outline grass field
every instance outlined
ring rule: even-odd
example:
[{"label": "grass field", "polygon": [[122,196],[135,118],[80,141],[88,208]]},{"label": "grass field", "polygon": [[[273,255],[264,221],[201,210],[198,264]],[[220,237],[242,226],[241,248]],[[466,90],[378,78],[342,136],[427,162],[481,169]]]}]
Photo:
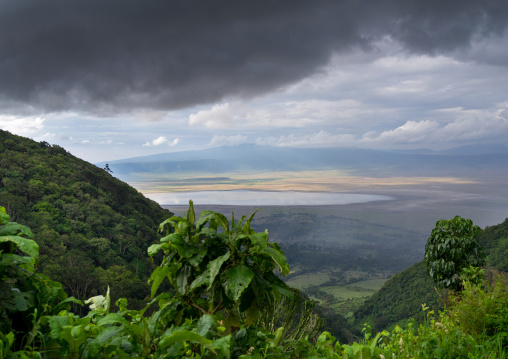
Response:
[{"label": "grass field", "polygon": [[309,287],[314,286],[319,286],[329,281],[330,277],[328,273],[317,272],[319,273],[306,273],[298,275],[286,281],[287,284],[295,288],[302,290]]}]

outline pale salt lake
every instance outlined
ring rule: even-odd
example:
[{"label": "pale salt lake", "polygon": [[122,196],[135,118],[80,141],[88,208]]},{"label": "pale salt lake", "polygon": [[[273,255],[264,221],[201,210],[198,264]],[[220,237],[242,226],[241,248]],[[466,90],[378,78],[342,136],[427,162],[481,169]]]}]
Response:
[{"label": "pale salt lake", "polygon": [[366,194],[325,192],[265,191],[231,190],[233,191],[209,191],[183,192],[147,193],[144,195],[162,205],[187,205],[190,199],[197,205],[226,205],[255,206],[260,205],[264,206],[293,205],[342,205],[358,203],[364,203],[376,201],[387,201],[395,199],[389,196]]}]

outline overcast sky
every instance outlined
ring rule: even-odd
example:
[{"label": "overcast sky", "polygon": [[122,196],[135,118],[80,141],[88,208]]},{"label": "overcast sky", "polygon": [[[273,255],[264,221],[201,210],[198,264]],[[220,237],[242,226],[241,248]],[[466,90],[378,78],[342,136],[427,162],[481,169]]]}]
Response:
[{"label": "overcast sky", "polygon": [[353,0],[163,1],[99,0],[1,0],[0,5],[0,128],[38,140],[60,145],[81,158],[94,162],[159,153],[246,143],[295,147],[446,148],[470,144],[508,144],[508,0],[383,0],[361,1]]}]

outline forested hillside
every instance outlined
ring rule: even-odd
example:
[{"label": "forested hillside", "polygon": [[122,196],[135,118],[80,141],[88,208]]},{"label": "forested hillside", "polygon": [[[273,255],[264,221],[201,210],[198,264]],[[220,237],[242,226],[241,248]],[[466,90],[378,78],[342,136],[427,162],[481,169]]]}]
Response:
[{"label": "forested hillside", "polygon": [[505,221],[497,225],[486,227],[482,233],[481,242],[486,252],[489,263],[495,268],[508,273],[508,217]]},{"label": "forested hillside", "polygon": [[147,248],[158,239],[157,232],[158,224],[171,215],[169,211],[163,209],[156,203],[146,198],[135,189],[117,179],[105,170],[73,156],[61,147],[43,142],[38,142],[0,130],[0,205],[5,207],[12,219],[30,226],[40,249],[40,271],[63,283],[68,294],[81,299],[104,292],[109,284],[113,298],[124,297],[132,298],[131,303],[142,300],[148,295],[147,279],[154,267],[147,254]]},{"label": "forested hillside", "polygon": [[[442,307],[432,281],[427,275],[425,261],[422,261],[395,275],[385,283],[379,291],[369,298],[365,302],[355,313],[356,325],[359,326],[367,321],[377,330],[382,330],[397,323],[402,324],[412,317],[418,322],[422,322],[425,317],[420,305],[425,304],[432,308],[438,309]],[[508,271],[508,219],[502,223],[484,228],[479,239],[485,251],[488,267],[504,272]]]},{"label": "forested hillside", "polygon": [[409,268],[395,275],[387,281],[381,289],[372,296],[368,298],[355,314],[357,325],[360,326],[367,322],[371,323],[374,329],[380,331],[396,323],[412,318],[421,323],[425,318],[425,314],[422,310],[422,304],[426,304],[429,307],[437,309],[442,308],[438,296],[434,289],[434,284],[431,278],[427,276],[425,261],[422,260]]}]

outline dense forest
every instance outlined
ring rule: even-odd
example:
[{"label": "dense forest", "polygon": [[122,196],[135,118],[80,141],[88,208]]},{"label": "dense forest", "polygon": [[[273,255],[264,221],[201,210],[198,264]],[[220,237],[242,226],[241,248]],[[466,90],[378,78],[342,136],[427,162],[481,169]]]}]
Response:
[{"label": "dense forest", "polygon": [[[482,230],[478,240],[486,251],[487,268],[471,270],[458,291],[436,290],[424,260],[393,276],[347,320],[327,306],[320,306],[298,291],[287,286],[281,279],[290,273],[283,248],[268,239],[268,231],[257,231],[252,218],[230,219],[217,212],[203,211],[198,218],[191,204],[183,217],[176,217],[126,184],[112,177],[108,168],[100,168],[74,157],[61,147],[31,140],[0,130],[0,275],[1,279],[0,310],[0,358],[64,357],[103,358],[130,357],[268,357],[381,358],[401,353],[416,358],[505,357],[508,331],[506,270],[508,266],[508,221]],[[295,250],[312,251],[311,247],[294,246],[288,253],[296,258]],[[446,308],[439,314],[443,301],[439,296],[446,292]],[[485,282],[472,274],[486,273]],[[373,256],[362,256],[363,261],[375,260]],[[374,261],[373,270],[381,264]]]},{"label": "dense forest", "polygon": [[158,240],[157,225],[172,214],[156,203],[146,198],[132,187],[118,180],[105,170],[73,156],[61,147],[43,142],[38,142],[0,130],[0,205],[4,206],[12,219],[28,226],[32,229],[40,249],[40,271],[63,284],[67,292],[75,298],[83,299],[102,293],[109,285],[113,299],[128,297],[134,303],[139,301],[139,307],[148,294],[147,280],[154,267],[147,253],[147,247]]}]

